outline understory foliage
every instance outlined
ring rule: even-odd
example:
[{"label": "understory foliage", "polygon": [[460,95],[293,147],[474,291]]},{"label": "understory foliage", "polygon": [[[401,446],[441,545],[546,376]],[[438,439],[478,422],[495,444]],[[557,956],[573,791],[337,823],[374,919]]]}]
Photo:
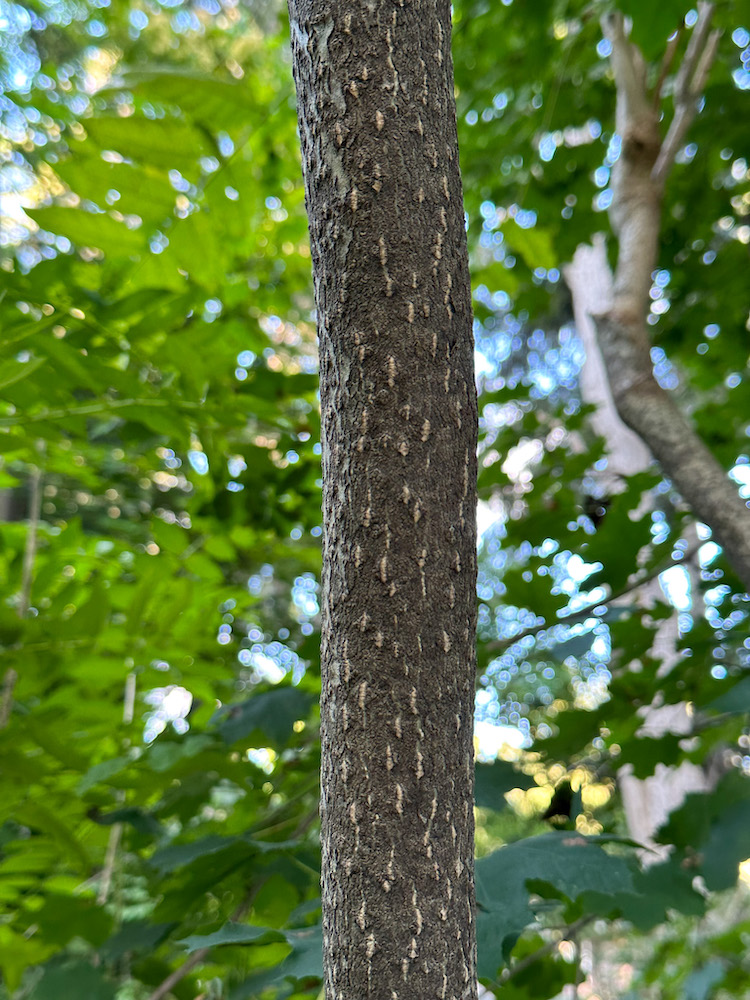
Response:
[{"label": "understory foliage", "polygon": [[[314,997],[320,992],[317,697],[320,486],[314,316],[287,27],[275,0],[32,0],[1,3],[0,229],[0,576],[5,582],[0,609],[0,997],[42,999]],[[479,979],[503,998],[553,997],[569,982],[608,997],[748,997],[750,901],[739,867],[750,854],[748,597],[718,550],[656,466],[613,484],[577,385],[582,355],[561,270],[579,245],[608,230],[609,174],[617,154],[612,76],[599,22],[606,2],[461,0],[454,5],[454,54],[482,399],[477,807]],[[669,180],[650,320],[656,373],[743,493],[750,497],[748,329],[750,2],[716,3],[721,38],[700,111]],[[666,852],[642,851],[629,838],[616,778],[625,766],[644,779],[688,760],[710,776],[709,791],[688,797],[655,836]],[[656,84],[669,36],[678,29],[678,59],[696,16],[682,0],[620,0]],[[643,733],[643,709],[652,704],[689,703],[690,733]],[[659,624],[674,618],[679,660],[666,674],[652,646]],[[661,599],[644,607],[637,585],[660,578]],[[511,740],[492,764],[491,741]],[[674,65],[665,70],[666,115]]]}]

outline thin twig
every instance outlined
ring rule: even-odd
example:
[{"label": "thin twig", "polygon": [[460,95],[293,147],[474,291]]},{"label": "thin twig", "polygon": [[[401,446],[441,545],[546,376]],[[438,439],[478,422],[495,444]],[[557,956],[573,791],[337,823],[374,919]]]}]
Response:
[{"label": "thin twig", "polygon": [[18,677],[17,671],[11,667],[6,671],[3,683],[2,699],[0,702],[0,729],[6,728],[9,720],[13,701],[13,693]]},{"label": "thin twig", "polygon": [[21,590],[18,605],[18,615],[22,618],[27,617],[30,606],[34,564],[37,548],[38,530],[41,511],[41,487],[42,473],[41,468],[38,464],[32,468],[30,476],[30,491],[28,517],[28,524],[23,561]]},{"label": "thin twig", "polygon": [[[101,873],[97,899],[98,905],[104,905],[107,900],[113,877],[117,858],[117,853],[122,834],[123,824],[115,823],[111,828],[105,856],[105,862]],[[123,699],[123,724],[128,725],[133,722],[136,688],[136,674],[131,671],[127,674]],[[124,793],[120,792],[120,802],[124,801]]]},{"label": "thin twig", "polygon": [[575,937],[580,930],[596,919],[596,915],[590,914],[580,918],[573,923],[564,928],[561,937],[550,940],[533,953],[520,960],[511,968],[504,970],[500,977],[500,985],[503,985],[513,978],[520,974],[536,962],[555,950],[561,941],[569,940]]},{"label": "thin twig", "polygon": [[181,966],[175,970],[153,991],[148,1000],[160,1000],[168,994],[176,984],[182,980],[191,970],[204,961],[211,949],[209,948],[201,948],[190,955]]},{"label": "thin twig", "polygon": [[[32,467],[29,480],[30,488],[27,531],[23,559],[21,588],[17,609],[18,616],[23,619],[27,617],[31,603],[31,593],[38,538],[38,530],[41,513],[42,475],[41,464]],[[18,679],[18,671],[11,666],[6,672],[3,683],[2,697],[0,701],[0,729],[6,728],[12,711],[14,689]],[[41,455],[45,447],[42,442],[38,447]]]},{"label": "thin twig", "polygon": [[[205,959],[211,951],[211,947],[205,947],[197,950],[186,959],[184,963],[167,976],[162,982],[149,996],[147,1000],[160,1000],[168,994],[176,984],[182,980],[188,973]],[[263,880],[246,893],[244,898],[229,918],[231,922],[237,922],[246,914],[259,890],[266,880]]]},{"label": "thin twig", "polygon": [[692,83],[693,76],[701,54],[705,48],[709,33],[711,19],[713,15],[713,3],[701,1],[698,5],[698,17],[690,37],[684,58],[677,75],[675,82],[675,94],[677,99],[682,101],[690,98],[693,92]]},{"label": "thin twig", "polygon": [[704,543],[701,543],[687,550],[679,560],[671,559],[662,561],[651,569],[640,574],[631,582],[608,596],[592,602],[573,613],[550,623],[546,622],[530,627],[510,637],[493,641],[486,644],[485,649],[491,652],[499,652],[509,648],[526,638],[535,636],[542,632],[558,626],[568,626],[576,624],[590,616],[596,609],[605,605],[609,605],[649,582],[674,565],[684,565],[690,562]]},{"label": "thin twig", "polygon": [[698,19],[691,35],[685,56],[678,72],[674,89],[675,112],[652,172],[652,178],[659,186],[663,184],[698,110],[699,103],[707,78],[716,55],[720,34],[719,30],[711,31],[710,26],[714,8],[713,3],[703,2],[698,5]]},{"label": "thin twig", "polygon": [[659,107],[663,85],[670,70],[682,35],[682,29],[678,29],[668,41],[660,69],[660,74],[654,90],[653,105],[656,110]]},{"label": "thin twig", "polygon": [[115,823],[111,828],[107,845],[104,865],[100,877],[97,895],[97,903],[102,906],[106,903],[109,893],[113,877],[118,849],[122,832],[122,823]]}]

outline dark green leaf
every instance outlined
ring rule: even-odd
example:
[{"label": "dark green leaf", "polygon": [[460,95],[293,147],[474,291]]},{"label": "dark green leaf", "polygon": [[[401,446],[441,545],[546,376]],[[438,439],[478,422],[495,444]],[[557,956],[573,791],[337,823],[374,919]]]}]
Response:
[{"label": "dark green leaf", "polygon": [[477,920],[479,977],[494,978],[501,963],[507,962],[511,949],[524,929],[534,919],[527,882],[546,883],[573,902],[588,891],[610,896],[633,887],[633,868],[623,859],[608,854],[594,842],[578,834],[561,832],[534,837],[503,847],[477,862],[476,876],[478,913]]},{"label": "dark green leaf", "polygon": [[506,805],[503,795],[515,787],[524,789],[536,787],[534,778],[520,771],[509,762],[498,760],[491,764],[477,764],[475,770],[475,797],[476,805],[483,808],[489,808],[498,811],[504,809]]},{"label": "dark green leaf", "polygon": [[82,997],[92,1000],[115,1000],[118,985],[107,978],[103,971],[94,967],[84,960],[80,960],[61,964],[54,963],[46,966],[42,977],[34,987],[31,996],[34,1000],[78,1000]]},{"label": "dark green leaf", "polygon": [[296,688],[285,686],[251,695],[246,701],[222,711],[223,721],[217,730],[228,745],[242,739],[246,740],[255,735],[260,735],[277,745],[284,745],[291,735],[294,722],[298,720],[304,720],[308,715],[312,701],[311,695]]},{"label": "dark green leaf", "polygon": [[253,944],[264,944],[285,941],[286,937],[284,933],[268,928],[228,922],[217,931],[204,935],[193,935],[177,942],[190,953],[200,949],[222,945]]}]

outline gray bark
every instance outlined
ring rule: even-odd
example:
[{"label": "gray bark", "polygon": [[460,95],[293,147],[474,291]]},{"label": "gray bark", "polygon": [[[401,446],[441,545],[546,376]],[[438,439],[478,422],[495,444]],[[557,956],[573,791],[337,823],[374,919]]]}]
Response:
[{"label": "gray bark", "polygon": [[325,983],[328,1000],[476,997],[472,813],[475,601],[476,410],[470,292],[456,133],[448,0],[372,0],[367,4],[289,0],[294,62],[320,340],[324,541],[322,655],[322,881]]}]

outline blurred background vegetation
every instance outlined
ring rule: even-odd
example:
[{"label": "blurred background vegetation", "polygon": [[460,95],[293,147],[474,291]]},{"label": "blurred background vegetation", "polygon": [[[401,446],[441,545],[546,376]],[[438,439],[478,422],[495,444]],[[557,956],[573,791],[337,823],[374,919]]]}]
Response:
[{"label": "blurred background vegetation", "polygon": [[[275,0],[0,0],[0,576],[5,582],[0,609],[0,995],[8,1000],[315,997],[321,989],[317,825],[317,733],[320,495],[315,326],[285,9]],[[608,231],[609,173],[618,154],[609,48],[598,27],[606,0],[456,0],[454,42],[461,153],[472,265],[481,425],[477,829],[480,976],[502,998],[582,997],[698,1000],[750,997],[750,782],[748,597],[709,535],[653,463],[627,476],[614,472],[579,381],[584,354],[562,270],[579,246]],[[650,315],[655,373],[750,499],[748,330],[750,2],[716,3],[721,40],[701,111],[670,179]],[[620,0],[656,79],[669,34],[683,46],[697,15],[685,2]],[[643,723],[658,706],[683,706],[677,730]],[[693,793],[664,803],[674,786]]]}]

